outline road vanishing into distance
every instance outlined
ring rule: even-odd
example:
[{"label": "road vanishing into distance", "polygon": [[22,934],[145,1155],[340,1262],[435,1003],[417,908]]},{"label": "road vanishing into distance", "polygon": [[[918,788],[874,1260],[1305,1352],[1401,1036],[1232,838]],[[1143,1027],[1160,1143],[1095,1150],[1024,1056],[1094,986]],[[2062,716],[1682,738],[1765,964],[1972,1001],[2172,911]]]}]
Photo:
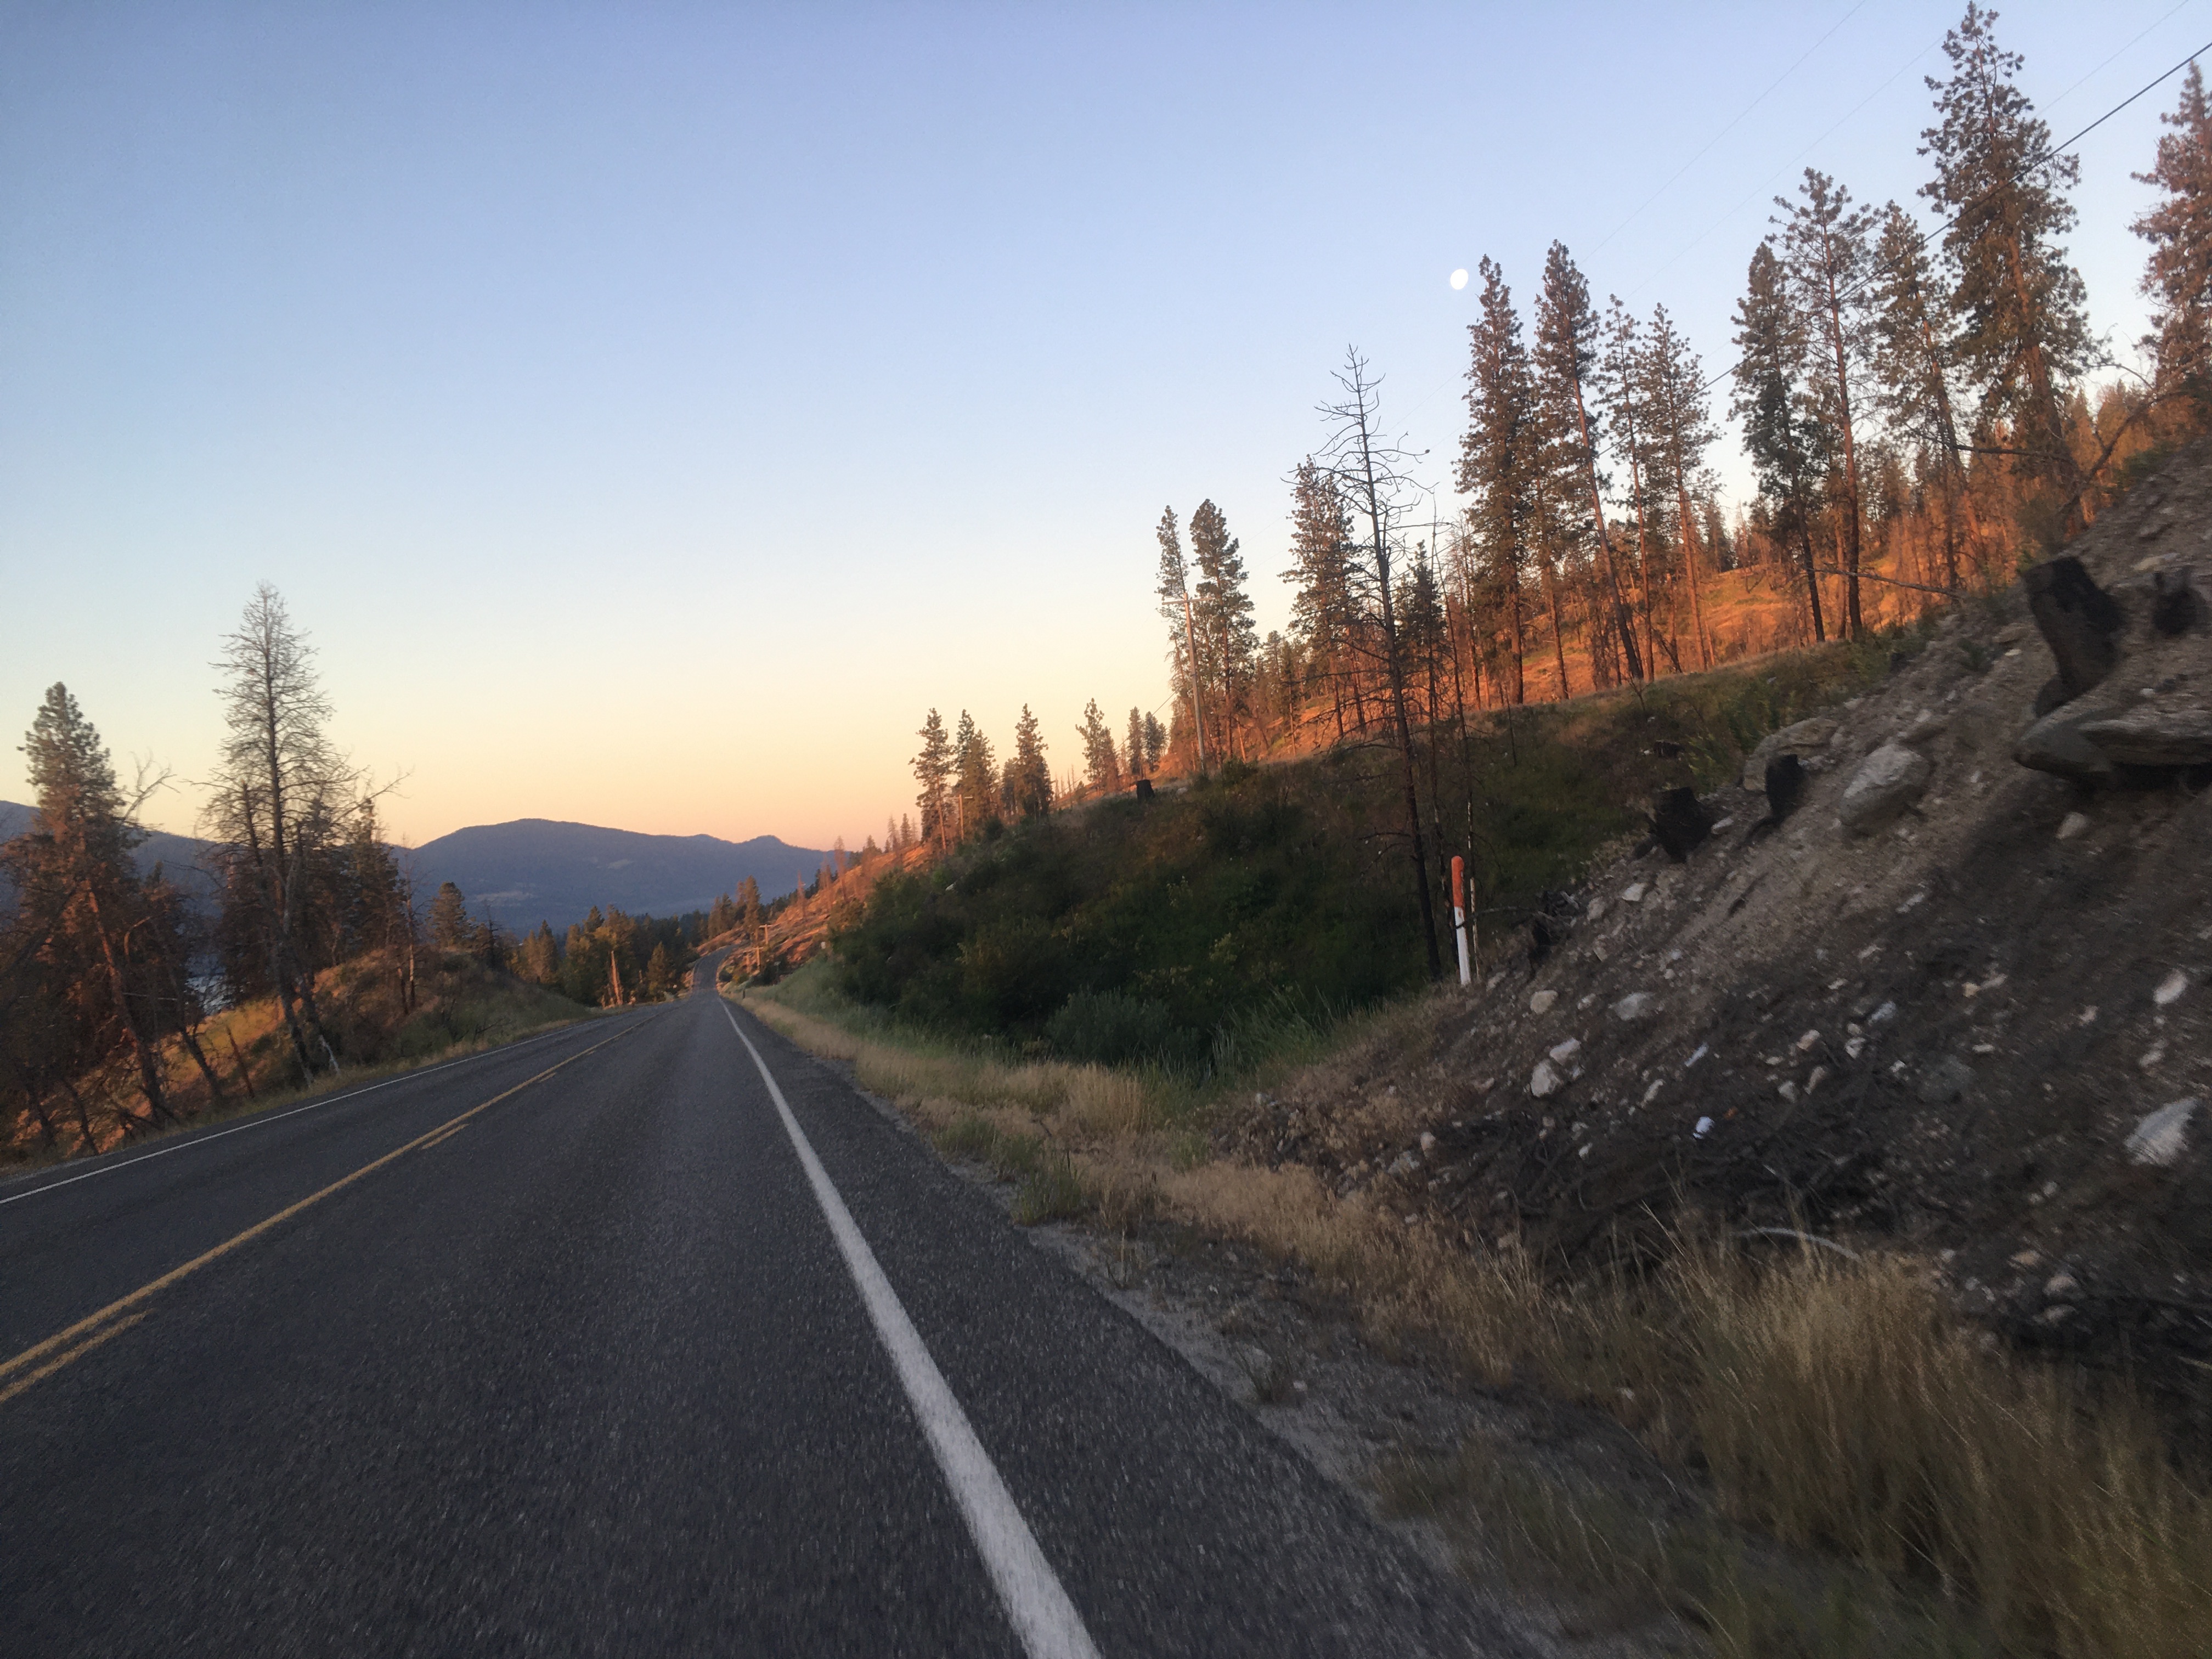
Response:
[{"label": "road vanishing into distance", "polygon": [[1237,1405],[1007,1223],[1001,1209],[824,1067],[713,994],[702,985],[677,1003],[599,1018],[461,1060],[0,1185],[0,1650],[15,1659],[60,1654],[1025,1655],[1520,1654],[1477,1601],[1389,1535]]}]

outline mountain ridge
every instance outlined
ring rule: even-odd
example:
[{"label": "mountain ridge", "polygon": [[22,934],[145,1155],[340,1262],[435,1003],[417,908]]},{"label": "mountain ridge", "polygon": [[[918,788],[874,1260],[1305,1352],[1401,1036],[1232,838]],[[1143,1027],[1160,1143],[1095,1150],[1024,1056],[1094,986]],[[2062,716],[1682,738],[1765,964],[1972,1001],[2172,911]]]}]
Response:
[{"label": "mountain ridge", "polygon": [[[795,847],[768,834],[737,842],[704,833],[686,836],[657,835],[549,818],[530,817],[464,827],[413,848],[393,848],[411,872],[424,906],[441,882],[453,881],[477,915],[489,906],[501,923],[522,932],[544,921],[559,928],[582,919],[594,906],[665,916],[708,908],[720,894],[733,893],[748,875],[758,883],[764,900],[792,891],[829,857],[823,850]],[[212,909],[215,885],[200,864],[209,842],[168,832],[151,830],[136,854],[142,872],[159,862],[199,908]],[[0,800],[0,842],[27,830],[33,808]]]}]

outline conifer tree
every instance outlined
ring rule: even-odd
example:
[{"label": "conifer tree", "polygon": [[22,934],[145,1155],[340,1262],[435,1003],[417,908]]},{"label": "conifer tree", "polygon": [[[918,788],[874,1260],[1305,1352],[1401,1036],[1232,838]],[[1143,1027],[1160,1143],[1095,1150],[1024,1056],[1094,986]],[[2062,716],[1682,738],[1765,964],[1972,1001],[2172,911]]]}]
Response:
[{"label": "conifer tree", "polygon": [[1845,591],[1844,632],[1853,639],[1864,632],[1858,589],[1863,536],[1861,481],[1857,457],[1856,412],[1863,404],[1863,383],[1875,343],[1870,323],[1873,211],[1853,204],[1849,192],[1828,176],[1808,167],[1798,201],[1774,198],[1785,215],[1778,243],[1791,297],[1818,349],[1807,353],[1810,416],[1826,429],[1824,447],[1840,457],[1839,499]]},{"label": "conifer tree", "polygon": [[2187,428],[2200,429],[2212,420],[2212,116],[2197,64],[2190,64],[2177,109],[2160,117],[2172,131],[2159,138],[2154,167],[2134,177],[2162,191],[2162,200],[2134,220],[2131,228],[2152,245],[2140,290],[2152,301],[2152,330],[2142,342],[2154,361],[2156,395],[2181,401],[2188,408]]},{"label": "conifer tree", "polygon": [[1825,471],[1824,432],[1803,415],[1803,378],[1807,344],[1802,317],[1788,294],[1784,270],[1769,243],[1762,241],[1753,253],[1745,298],[1738,304],[1734,411],[1741,421],[1762,495],[1771,504],[1778,540],[1799,542],[1815,641],[1826,637],[1811,538],[1815,486]]},{"label": "conifer tree", "polygon": [[1615,550],[1605,519],[1595,423],[1590,415],[1589,391],[1599,327],[1586,283],[1563,244],[1555,241],[1549,249],[1536,313],[1534,362],[1547,464],[1559,507],[1578,496],[1588,504],[1601,574],[1632,678],[1641,682],[1646,672],[1635,643],[1633,619],[1620,582]]},{"label": "conifer tree", "polygon": [[991,744],[964,708],[959,718],[954,749],[955,804],[959,834],[963,837],[981,833],[986,824],[996,817],[996,798],[1000,783]]},{"label": "conifer tree", "polygon": [[1156,592],[1162,616],[1170,622],[1170,657],[1197,743],[1199,767],[1205,769],[1205,755],[1202,678],[1195,608],[1176,514],[1170,507],[1164,509],[1156,533],[1161,556]]},{"label": "conifer tree", "polygon": [[1334,477],[1307,457],[1292,473],[1292,566],[1281,578],[1295,586],[1291,616],[1293,635],[1306,652],[1313,669],[1329,679],[1338,738],[1346,736],[1345,692],[1349,684],[1360,729],[1366,722],[1353,654],[1358,632],[1358,605],[1352,589],[1353,548],[1350,518]]},{"label": "conifer tree", "polygon": [[1237,539],[1230,534],[1221,510],[1209,498],[1193,512],[1189,523],[1192,563],[1199,576],[1191,592],[1197,629],[1200,665],[1218,708],[1217,729],[1221,734],[1218,751],[1225,757],[1239,752],[1238,724],[1247,702],[1257,641],[1245,568]]},{"label": "conifer tree", "polygon": [[1960,586],[1960,526],[1969,544],[1978,536],[1963,458],[1964,447],[1950,391],[1954,354],[1951,294],[1925,252],[1925,238],[1905,210],[1892,201],[1884,210],[1875,250],[1875,277],[1872,290],[1875,339],[1874,362],[1880,407],[1893,433],[1912,440],[1929,456],[1937,476],[1942,507],[1946,585],[1955,592]]},{"label": "conifer tree", "polygon": [[265,582],[258,587],[216,665],[228,676],[222,691],[226,728],[206,816],[219,860],[232,872],[225,892],[248,909],[233,927],[257,939],[302,1075],[313,1075],[319,1057],[336,1066],[336,1057],[320,1022],[306,936],[315,880],[358,777],[330,744],[324,728],[331,711],[314,674],[312,647],[293,625],[280,595]]},{"label": "conifer tree", "polygon": [[2082,527],[2081,482],[2063,419],[2065,391],[2090,360],[2084,286],[2060,243],[2076,219],[2064,192],[2079,179],[2078,157],[2050,155],[2051,132],[2014,79],[2025,59],[1998,46],[1991,29],[1996,16],[1971,0],[1964,18],[1942,42],[1952,71],[1948,80],[1927,79],[1941,120],[1923,132],[1921,153],[1933,158],[1936,175],[1920,192],[1954,220],[1942,241],[1959,324],[1957,365],[1978,393],[1978,443],[2011,449],[2018,473],[2064,493],[2059,523],[2065,536]]},{"label": "conifer tree", "polygon": [[1121,787],[1121,768],[1112,732],[1094,697],[1087,704],[1083,725],[1079,729],[1085,757],[1087,782],[1095,792],[1103,795],[1115,793]]},{"label": "conifer tree", "polygon": [[[64,1085],[113,1047],[127,1050],[136,1070],[147,1124],[161,1127],[178,1121],[168,1100],[160,1044],[167,1027],[148,957],[160,956],[145,934],[155,921],[131,854],[143,840],[117,783],[106,748],[64,684],[49,688],[22,746],[37,809],[31,830],[7,844],[4,864],[20,919],[10,954],[37,955],[51,970],[49,1018],[76,1033],[57,1044]],[[181,945],[171,945],[168,958],[181,961]]]},{"label": "conifer tree", "polygon": [[1646,339],[1648,343],[1637,365],[1651,424],[1653,474],[1649,484],[1655,492],[1674,494],[1676,527],[1684,579],[1688,588],[1699,665],[1709,669],[1715,661],[1703,617],[1692,494],[1709,488],[1703,457],[1717,436],[1705,397],[1703,365],[1662,306],[1655,307]]},{"label": "conifer tree", "polygon": [[952,830],[949,787],[953,769],[951,746],[938,710],[931,708],[919,733],[923,745],[911,764],[921,788],[916,802],[921,814],[921,838],[939,851],[950,844]]},{"label": "conifer tree", "polygon": [[1145,758],[1143,712],[1139,707],[1133,706],[1130,710],[1121,749],[1127,772],[1133,779],[1145,776],[1147,770]]},{"label": "conifer tree", "polygon": [[1609,428],[1614,453],[1627,471],[1628,491],[1624,499],[1635,525],[1638,574],[1644,629],[1642,658],[1656,675],[1658,647],[1654,593],[1658,564],[1651,532],[1652,501],[1648,490],[1648,476],[1654,468],[1654,436],[1645,404],[1645,388],[1638,368],[1643,353],[1639,325],[1617,296],[1610,300],[1594,388]]},{"label": "conifer tree", "polygon": [[454,951],[469,949],[475,929],[467,911],[465,896],[456,884],[449,880],[441,883],[434,898],[429,915],[429,928],[433,944],[443,950]]},{"label": "conifer tree", "polygon": [[1459,491],[1473,499],[1468,515],[1474,542],[1498,595],[1512,663],[1507,696],[1514,705],[1526,702],[1523,580],[1532,530],[1535,474],[1541,465],[1541,439],[1534,376],[1522,336],[1522,324],[1499,265],[1486,256],[1479,264],[1483,282],[1479,320],[1468,326],[1473,355],[1467,397],[1471,424],[1462,442],[1457,479]]},{"label": "conifer tree", "polygon": [[1169,747],[1169,732],[1154,714],[1146,713],[1143,724],[1143,744],[1147,774],[1157,774]]}]

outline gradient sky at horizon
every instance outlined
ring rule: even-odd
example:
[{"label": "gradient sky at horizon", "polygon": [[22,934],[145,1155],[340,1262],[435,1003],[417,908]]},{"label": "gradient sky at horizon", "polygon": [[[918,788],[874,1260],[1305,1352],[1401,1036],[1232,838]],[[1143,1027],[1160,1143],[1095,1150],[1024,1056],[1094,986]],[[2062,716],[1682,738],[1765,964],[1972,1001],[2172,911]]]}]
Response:
[{"label": "gradient sky at horizon", "polygon": [[[857,842],[912,803],[907,763],[924,710],[971,708],[1002,750],[1024,702],[1042,718],[1056,770],[1073,765],[1083,705],[1164,707],[1164,632],[1151,604],[1158,513],[1214,498],[1243,541],[1265,628],[1283,620],[1287,471],[1322,437],[1313,410],[1351,342],[1384,374],[1385,419],[1426,450],[1446,514],[1474,289],[1451,290],[1449,272],[1497,256],[1525,308],[1548,242],[1565,240],[1598,295],[1669,307],[1713,371],[1770,198],[1816,165],[1869,201],[1913,201],[1949,4],[1439,6],[222,5],[0,4],[0,799],[28,799],[15,744],[51,682],[67,681],[113,750],[174,770],[148,821],[189,831],[220,732],[211,662],[258,580],[273,581],[317,647],[339,744],[381,776],[407,774],[386,822],[416,844],[465,824],[543,816],[653,831]],[[2001,7],[1998,37],[2028,57],[2021,82],[2063,137],[2212,36],[2212,5]],[[2124,360],[2142,325],[2136,215],[2171,81],[2083,143],[2074,250],[2097,326]],[[1741,493],[1732,434],[1717,459]]]}]

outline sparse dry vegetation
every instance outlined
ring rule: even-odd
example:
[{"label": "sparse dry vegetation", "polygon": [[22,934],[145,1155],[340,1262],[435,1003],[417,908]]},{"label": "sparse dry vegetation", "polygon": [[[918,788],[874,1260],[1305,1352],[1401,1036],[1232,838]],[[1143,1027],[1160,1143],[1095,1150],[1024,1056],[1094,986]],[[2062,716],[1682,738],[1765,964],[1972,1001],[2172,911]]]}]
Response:
[{"label": "sparse dry vegetation", "polygon": [[[852,1063],[858,1081],[911,1115],[946,1155],[981,1163],[1018,1187],[1015,1217],[1026,1224],[1086,1211],[1109,1231],[1162,1219],[1299,1262],[1355,1311],[1364,1339],[1388,1358],[1425,1356],[1480,1386],[1525,1386],[1612,1415],[1671,1465],[1703,1474],[1711,1513],[1692,1523],[1652,1522],[1601,1492],[1576,1492],[1468,1446],[1452,1465],[1392,1472],[1385,1496],[1551,1565],[1565,1587],[1624,1620],[1667,1608],[1701,1626],[1724,1654],[2019,1653],[2066,1658],[2199,1654],[2212,1621],[2212,1510],[2177,1466],[2154,1422],[2118,1387],[2088,1385],[1978,1340],[1910,1259],[1792,1249],[1777,1260],[1686,1222],[1662,1267],[1562,1277],[1515,1248],[1473,1251],[1358,1193],[1340,1197],[1311,1169],[1207,1156],[1207,1103],[1171,1076],[919,1047],[860,1010],[838,1010],[805,975],[746,1004],[805,1048]],[[1346,1054],[1402,1046],[1435,1015],[1425,999],[1387,1006],[1347,1027]],[[1346,1088],[1348,1108],[1387,1138],[1416,1121],[1416,1103]]]}]

